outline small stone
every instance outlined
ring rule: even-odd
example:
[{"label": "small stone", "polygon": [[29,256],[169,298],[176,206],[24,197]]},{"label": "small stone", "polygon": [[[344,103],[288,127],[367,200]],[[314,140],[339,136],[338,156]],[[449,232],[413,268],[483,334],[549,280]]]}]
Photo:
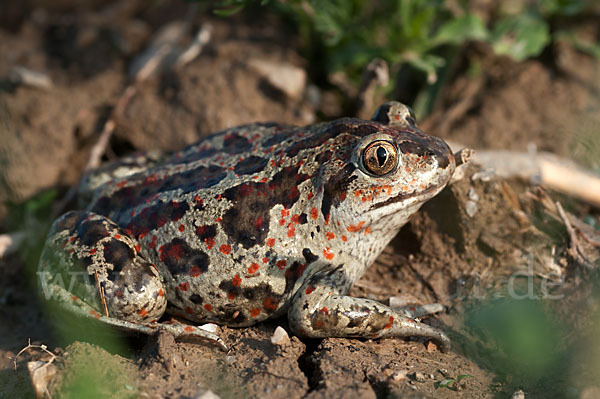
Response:
[{"label": "small stone", "polygon": [[47,387],[56,374],[56,366],[53,364],[40,361],[32,361],[27,363],[27,367],[32,384],[37,398],[49,398],[51,397]]},{"label": "small stone", "polygon": [[280,326],[278,326],[275,330],[271,338],[271,342],[273,345],[277,345],[282,346],[290,344],[290,340],[288,335],[286,331]]},{"label": "small stone", "polygon": [[193,399],[220,399],[220,397],[211,391],[209,390],[204,390],[194,396],[193,395]]},{"label": "small stone", "polygon": [[401,381],[407,378],[408,372],[408,370],[400,370],[395,372],[391,375],[391,379],[395,381]]},{"label": "small stone", "polygon": [[471,180],[474,182],[479,180],[483,182],[488,182],[492,180],[492,179],[496,174],[495,169],[484,169],[475,173],[471,176]]},{"label": "small stone", "polygon": [[216,324],[212,323],[208,323],[200,326],[198,326],[198,328],[212,333],[216,333],[217,331],[218,326]]},{"label": "small stone", "polygon": [[520,389],[512,393],[511,399],[525,399],[525,392]]},{"label": "small stone", "polygon": [[469,199],[475,202],[476,202],[479,200],[479,196],[478,195],[474,189],[475,188],[471,187],[468,192],[467,195]]},{"label": "small stone", "polygon": [[472,218],[477,212],[478,210],[477,203],[471,200],[467,200],[465,204],[465,211],[468,216]]},{"label": "small stone", "polygon": [[225,361],[228,363],[234,363],[236,359],[235,360],[235,356],[231,355],[225,357]]},{"label": "small stone", "polygon": [[426,379],[425,375],[423,373],[419,372],[415,372],[413,376],[414,380],[418,382],[424,382]]},{"label": "small stone", "polygon": [[289,98],[296,99],[302,97],[307,83],[307,74],[303,69],[288,63],[280,63],[256,58],[249,61],[249,66],[265,78],[270,85],[286,94]]}]

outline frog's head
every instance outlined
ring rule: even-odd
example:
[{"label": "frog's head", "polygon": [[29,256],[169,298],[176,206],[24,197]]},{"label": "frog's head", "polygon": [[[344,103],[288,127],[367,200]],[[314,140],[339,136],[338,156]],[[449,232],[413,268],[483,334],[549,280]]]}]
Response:
[{"label": "frog's head", "polygon": [[384,245],[422,204],[440,192],[450,180],[456,165],[454,157],[449,147],[442,139],[427,135],[417,128],[411,110],[396,102],[393,108],[377,114],[372,121],[360,121],[353,119],[345,119],[334,122],[327,128],[340,131],[334,140],[337,147],[336,159],[346,158],[346,162],[328,162],[322,170],[323,186],[322,209],[330,210],[332,219],[337,227],[339,234],[344,234],[350,243],[352,237],[360,237],[360,242],[370,235],[370,241],[385,241]]}]

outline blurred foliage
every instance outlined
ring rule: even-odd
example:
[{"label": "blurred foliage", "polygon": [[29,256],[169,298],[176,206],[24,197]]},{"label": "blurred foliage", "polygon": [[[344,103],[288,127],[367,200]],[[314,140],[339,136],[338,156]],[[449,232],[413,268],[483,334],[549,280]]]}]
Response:
[{"label": "blurred foliage", "polygon": [[[344,71],[352,81],[357,82],[364,67],[375,57],[383,58],[390,63],[393,75],[405,64],[424,74],[422,90],[437,83],[442,69],[447,66],[458,48],[470,40],[487,42],[497,54],[504,54],[519,61],[538,56],[556,39],[570,40],[578,49],[600,57],[600,47],[598,43],[580,42],[569,28],[556,28],[558,20],[580,16],[592,9],[593,0],[511,0],[497,3],[488,10],[489,21],[485,21],[468,0],[330,0],[223,0],[212,3],[214,12],[219,15],[230,15],[251,4],[265,5],[292,19],[297,25],[310,61],[322,70],[316,72],[326,77],[334,72]],[[430,91],[434,96],[438,90]]]}]

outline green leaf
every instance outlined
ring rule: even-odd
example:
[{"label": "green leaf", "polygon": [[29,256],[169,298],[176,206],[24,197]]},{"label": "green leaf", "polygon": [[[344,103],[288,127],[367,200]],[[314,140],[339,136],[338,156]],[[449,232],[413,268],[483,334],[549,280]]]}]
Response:
[{"label": "green leaf", "polygon": [[569,43],[575,48],[580,51],[588,54],[600,60],[600,44],[595,42],[579,38],[571,32],[567,31],[559,31],[554,34],[554,37],[558,40],[563,40]]},{"label": "green leaf", "polygon": [[486,40],[489,33],[481,19],[473,14],[467,13],[462,16],[448,21],[442,25],[432,40],[435,45],[448,44],[459,44],[466,40]]},{"label": "green leaf", "polygon": [[242,10],[245,6],[245,4],[241,4],[228,8],[217,9],[213,10],[213,13],[218,16],[225,17],[227,17],[237,13]]},{"label": "green leaf", "polygon": [[453,378],[447,378],[443,380],[438,384],[438,387],[447,388],[449,388],[456,383],[456,380]]},{"label": "green leaf", "polygon": [[506,17],[499,21],[494,27],[491,36],[490,41],[496,53],[510,56],[516,60],[521,61],[540,54],[544,48],[550,41],[550,37],[548,24],[543,20],[537,17],[527,14],[522,14]]},{"label": "green leaf", "polygon": [[457,382],[460,383],[463,379],[468,378],[473,378],[473,375],[466,374],[462,374],[457,376]]}]

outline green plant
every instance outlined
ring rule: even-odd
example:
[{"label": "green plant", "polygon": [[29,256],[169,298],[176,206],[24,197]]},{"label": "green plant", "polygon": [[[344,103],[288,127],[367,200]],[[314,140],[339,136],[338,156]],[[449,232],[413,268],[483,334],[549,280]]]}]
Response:
[{"label": "green plant", "polygon": [[[462,44],[473,40],[487,42],[497,54],[504,54],[518,61],[537,56],[555,40],[568,40],[581,50],[600,57],[600,46],[596,43],[580,41],[572,31],[573,24],[562,27],[559,22],[566,18],[573,18],[592,9],[593,0],[551,0],[498,2],[488,14],[494,16],[486,22],[475,12],[469,1],[419,0],[327,0],[224,0],[214,3],[214,11],[221,15],[228,15],[238,11],[248,4],[257,3],[268,6],[295,21],[304,44],[307,57],[313,66],[313,73],[325,80],[334,72],[342,71],[357,84],[364,67],[375,57],[382,58],[390,64],[393,77],[397,77],[400,69],[407,65],[422,73],[424,77],[420,91],[430,97],[435,96],[438,90],[430,90],[435,85],[439,85],[439,77]],[[424,111],[431,107],[434,99],[430,98],[425,102]]]},{"label": "green plant", "polygon": [[457,391],[461,381],[467,378],[473,378],[473,376],[469,374],[460,374],[462,375],[458,375],[456,378],[450,377],[446,378],[436,384],[436,388],[446,388],[455,391]]}]

